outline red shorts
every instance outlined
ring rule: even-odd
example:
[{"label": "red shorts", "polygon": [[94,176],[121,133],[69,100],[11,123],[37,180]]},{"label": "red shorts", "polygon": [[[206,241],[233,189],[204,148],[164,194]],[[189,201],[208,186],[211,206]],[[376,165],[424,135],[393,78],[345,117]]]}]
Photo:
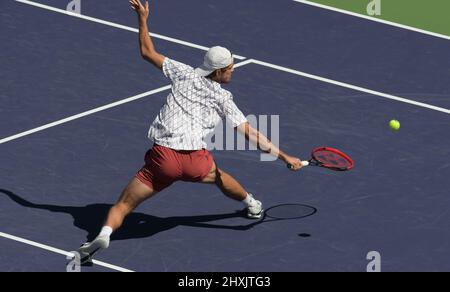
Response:
[{"label": "red shorts", "polygon": [[181,181],[198,182],[204,179],[209,173],[213,164],[213,157],[206,149],[189,151],[185,151],[175,150],[155,144],[145,155],[145,164],[142,168],[136,175],[139,180],[156,191],[160,191],[167,187],[176,181],[181,180]]}]

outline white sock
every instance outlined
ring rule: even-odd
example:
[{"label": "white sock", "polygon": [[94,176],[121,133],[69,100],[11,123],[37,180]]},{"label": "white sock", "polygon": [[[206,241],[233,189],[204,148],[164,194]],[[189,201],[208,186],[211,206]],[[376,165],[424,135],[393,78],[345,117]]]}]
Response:
[{"label": "white sock", "polygon": [[113,231],[111,227],[107,226],[104,226],[101,231],[99,235],[100,236],[105,236],[110,237]]},{"label": "white sock", "polygon": [[247,195],[245,199],[241,201],[245,204],[244,205],[248,207],[253,206],[256,204],[256,200],[252,197],[253,196],[247,193]]}]

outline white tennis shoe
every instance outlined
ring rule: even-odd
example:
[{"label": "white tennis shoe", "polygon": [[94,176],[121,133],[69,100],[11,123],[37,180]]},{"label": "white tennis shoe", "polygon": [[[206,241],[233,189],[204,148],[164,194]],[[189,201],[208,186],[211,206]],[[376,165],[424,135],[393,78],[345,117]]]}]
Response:
[{"label": "white tennis shoe", "polygon": [[[249,206],[247,209],[247,217],[251,219],[257,219],[261,218],[262,215],[264,210],[263,211],[263,207],[261,201],[257,200],[255,200],[255,204],[253,206]],[[253,198],[253,195],[251,194],[247,194],[250,196]]]},{"label": "white tennis shoe", "polygon": [[78,250],[78,252],[80,255],[80,263],[82,264],[93,261],[92,260],[92,258],[99,250],[108,248],[109,246],[110,240],[109,236],[99,236],[96,238],[91,242],[84,243]]}]

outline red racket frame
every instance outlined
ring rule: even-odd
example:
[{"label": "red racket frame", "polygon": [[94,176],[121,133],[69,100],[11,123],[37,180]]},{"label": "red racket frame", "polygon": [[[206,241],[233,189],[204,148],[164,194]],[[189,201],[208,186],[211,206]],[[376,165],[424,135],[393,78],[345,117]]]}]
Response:
[{"label": "red racket frame", "polygon": [[[327,168],[339,171],[344,171],[351,170],[354,166],[354,161],[347,155],[341,151],[337,149],[329,147],[318,147],[314,149],[313,150],[311,154],[312,159],[308,162],[315,164],[315,165]],[[342,167],[336,167],[335,165],[323,163],[317,160],[315,153],[319,152],[320,151],[327,151],[336,154],[346,160],[350,164],[349,166],[344,168]]]}]

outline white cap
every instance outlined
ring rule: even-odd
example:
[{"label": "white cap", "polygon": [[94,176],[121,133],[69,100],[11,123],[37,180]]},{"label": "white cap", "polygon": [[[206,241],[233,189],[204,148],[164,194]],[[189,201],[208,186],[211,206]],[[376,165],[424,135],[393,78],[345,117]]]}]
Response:
[{"label": "white cap", "polygon": [[199,67],[195,69],[195,72],[201,76],[208,76],[213,72],[218,69],[226,68],[233,63],[233,57],[231,52],[227,49],[219,46],[216,46],[209,49],[205,55],[203,64]]}]

